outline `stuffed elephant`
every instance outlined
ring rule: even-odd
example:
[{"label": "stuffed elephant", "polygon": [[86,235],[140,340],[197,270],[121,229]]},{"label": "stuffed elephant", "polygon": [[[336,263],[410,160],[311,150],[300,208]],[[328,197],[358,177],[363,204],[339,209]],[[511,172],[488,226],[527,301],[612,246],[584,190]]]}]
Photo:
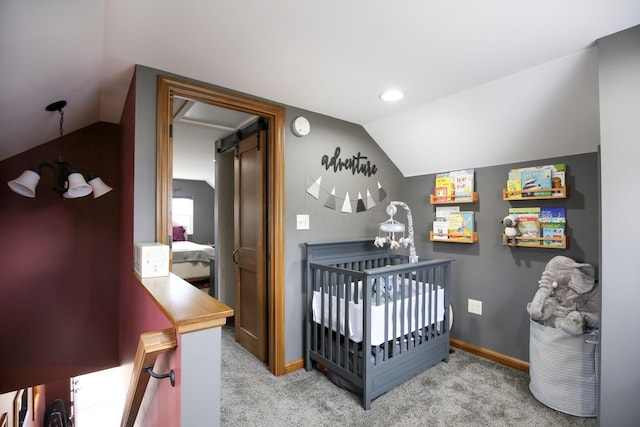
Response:
[{"label": "stuffed elephant", "polygon": [[539,281],[539,287],[532,300],[527,305],[527,310],[532,319],[540,322],[547,326],[561,329],[571,334],[579,335],[590,329],[598,328],[600,323],[600,293],[595,277],[594,267],[589,264],[577,262],[570,258],[563,256],[556,256],[548,262]]}]

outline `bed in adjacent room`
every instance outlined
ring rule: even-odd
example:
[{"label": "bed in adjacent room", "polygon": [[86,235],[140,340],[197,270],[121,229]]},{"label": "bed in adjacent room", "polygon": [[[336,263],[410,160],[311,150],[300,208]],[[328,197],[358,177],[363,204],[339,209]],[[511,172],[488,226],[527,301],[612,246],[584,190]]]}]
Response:
[{"label": "bed in adjacent room", "polygon": [[213,245],[207,245],[185,240],[186,234],[177,233],[174,226],[174,240],[172,243],[172,272],[183,279],[196,285],[203,285],[209,282],[209,286],[213,287],[213,268],[215,260],[215,250]]}]

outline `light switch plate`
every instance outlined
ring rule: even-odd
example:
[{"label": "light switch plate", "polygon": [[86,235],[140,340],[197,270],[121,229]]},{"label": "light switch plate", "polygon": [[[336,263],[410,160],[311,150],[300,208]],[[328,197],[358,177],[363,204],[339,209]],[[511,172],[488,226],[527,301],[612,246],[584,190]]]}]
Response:
[{"label": "light switch plate", "polygon": [[470,299],[468,299],[468,312],[473,314],[482,315],[482,302],[478,300]]},{"label": "light switch plate", "polygon": [[309,215],[297,215],[297,219],[296,228],[298,230],[308,230],[309,228]]}]

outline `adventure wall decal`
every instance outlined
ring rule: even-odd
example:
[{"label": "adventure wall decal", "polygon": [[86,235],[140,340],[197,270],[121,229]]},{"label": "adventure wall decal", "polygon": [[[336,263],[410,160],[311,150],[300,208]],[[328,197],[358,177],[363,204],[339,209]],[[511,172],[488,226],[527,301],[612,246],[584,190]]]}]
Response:
[{"label": "adventure wall decal", "polygon": [[377,166],[369,161],[367,156],[364,156],[359,152],[351,157],[344,160],[340,158],[340,154],[341,150],[340,147],[336,147],[334,154],[331,158],[326,154],[322,156],[321,164],[328,170],[333,167],[334,172],[342,171],[343,169],[346,171],[351,171],[354,176],[357,173],[369,177],[376,174],[377,170]]}]

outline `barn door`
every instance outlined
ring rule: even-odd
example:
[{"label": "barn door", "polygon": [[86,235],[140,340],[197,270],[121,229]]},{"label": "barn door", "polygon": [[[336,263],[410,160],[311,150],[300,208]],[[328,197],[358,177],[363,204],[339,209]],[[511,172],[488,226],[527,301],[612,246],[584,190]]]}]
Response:
[{"label": "barn door", "polygon": [[236,266],[235,283],[235,336],[237,341],[263,362],[268,360],[268,349],[266,247],[266,149],[266,130],[260,130],[241,140],[236,147],[236,155],[234,167],[234,217],[235,231],[234,235],[235,247],[233,255]]}]

